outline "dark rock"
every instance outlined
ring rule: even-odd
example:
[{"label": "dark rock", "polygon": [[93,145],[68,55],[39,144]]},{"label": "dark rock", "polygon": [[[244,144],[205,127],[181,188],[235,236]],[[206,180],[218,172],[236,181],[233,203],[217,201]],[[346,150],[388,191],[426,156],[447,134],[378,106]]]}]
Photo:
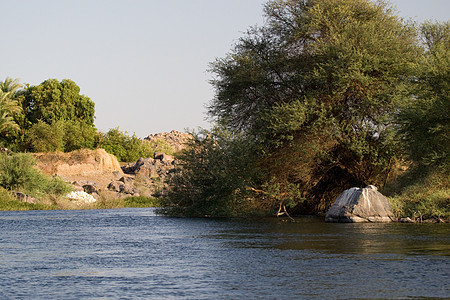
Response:
[{"label": "dark rock", "polygon": [[121,167],[121,168],[123,172],[123,173],[128,174],[134,174],[135,168],[135,163],[129,163],[128,165],[124,166]]},{"label": "dark rock", "polygon": [[107,185],[108,190],[114,191],[116,192],[120,192],[125,188],[125,184],[123,182],[119,181],[114,181],[110,182],[108,186]]},{"label": "dark rock", "polygon": [[112,191],[124,194],[127,194],[134,195],[138,193],[138,190],[129,184],[127,184],[121,181],[113,181],[108,185],[108,189]]},{"label": "dark rock", "polygon": [[37,203],[37,200],[35,198],[25,194],[26,193],[18,192],[13,192],[13,194],[15,197],[17,199],[22,202],[30,203],[35,204]]},{"label": "dark rock", "polygon": [[83,190],[87,193],[89,194],[98,193],[98,190],[96,186],[91,184],[86,184],[82,186]]},{"label": "dark rock", "polygon": [[154,159],[148,158],[137,162],[135,167],[134,174],[151,178],[159,177],[158,173],[157,169],[158,169],[157,163]]},{"label": "dark rock", "polygon": [[134,184],[134,178],[130,177],[122,177],[118,180],[126,184]]},{"label": "dark rock", "polygon": [[90,181],[75,181],[71,183],[73,186],[75,191],[83,191],[89,194],[98,193],[99,190],[96,182]]},{"label": "dark rock", "polygon": [[325,217],[325,222],[390,222],[394,220],[394,217],[390,203],[388,199],[375,189],[377,188],[370,185],[365,188],[353,188],[346,190],[340,195],[337,198]]}]

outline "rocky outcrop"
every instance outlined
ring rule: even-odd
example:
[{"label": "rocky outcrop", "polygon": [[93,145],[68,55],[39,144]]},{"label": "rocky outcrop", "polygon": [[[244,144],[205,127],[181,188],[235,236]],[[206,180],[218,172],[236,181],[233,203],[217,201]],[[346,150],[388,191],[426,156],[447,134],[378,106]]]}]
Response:
[{"label": "rocky outcrop", "polygon": [[64,177],[68,177],[76,175],[80,175],[92,173],[115,172],[121,172],[120,164],[115,156],[106,152],[104,149],[88,150],[90,149],[83,149],[65,153],[58,152],[50,153],[38,153],[33,155],[38,159],[39,168],[45,173],[51,175],[57,174]]},{"label": "rocky outcrop", "polygon": [[151,142],[155,142],[156,144],[159,142],[165,143],[173,149],[173,152],[178,152],[186,148],[186,144],[191,138],[192,140],[192,135],[174,130],[168,133],[166,132],[155,134],[151,134],[145,138],[143,139]]},{"label": "rocky outcrop", "polygon": [[177,172],[177,161],[173,156],[157,152],[153,158],[141,158],[136,161],[136,163],[131,163],[121,168],[124,173],[130,176],[127,180],[135,180],[135,181],[145,185],[152,196],[157,197],[167,195],[168,189],[167,181]]},{"label": "rocky outcrop", "polygon": [[325,217],[325,222],[390,222],[394,220],[394,216],[392,210],[389,200],[379,192],[377,191],[376,187],[370,185],[365,188],[358,188],[354,187],[344,191],[341,195],[339,195]]},{"label": "rocky outcrop", "polygon": [[[81,150],[68,153],[46,153],[34,154],[38,161],[38,165],[47,175],[57,175],[73,185],[75,191],[84,192],[95,197],[105,197],[117,198],[133,196],[152,196],[157,197],[167,195],[168,187],[166,181],[176,170],[176,160],[173,156],[160,152],[156,152],[153,157],[141,158],[135,162],[121,167],[115,157],[107,153],[102,149],[95,150]],[[174,136],[184,135],[185,134],[175,132]]]}]

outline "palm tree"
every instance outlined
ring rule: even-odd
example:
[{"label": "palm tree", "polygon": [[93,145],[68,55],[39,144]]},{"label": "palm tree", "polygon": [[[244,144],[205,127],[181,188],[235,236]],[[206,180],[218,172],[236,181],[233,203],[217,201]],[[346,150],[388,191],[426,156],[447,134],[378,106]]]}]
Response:
[{"label": "palm tree", "polygon": [[[10,92],[12,96],[16,95],[15,94],[23,85],[19,83],[19,79],[12,79],[8,77],[2,82],[0,82],[0,90],[6,93]],[[13,98],[15,98],[14,97],[10,97]]]},{"label": "palm tree", "polygon": [[0,90],[0,135],[7,136],[9,132],[15,132],[20,129],[19,125],[15,121],[13,115],[22,111],[22,107],[19,104],[17,100],[10,98],[10,92],[5,92],[2,90]]}]

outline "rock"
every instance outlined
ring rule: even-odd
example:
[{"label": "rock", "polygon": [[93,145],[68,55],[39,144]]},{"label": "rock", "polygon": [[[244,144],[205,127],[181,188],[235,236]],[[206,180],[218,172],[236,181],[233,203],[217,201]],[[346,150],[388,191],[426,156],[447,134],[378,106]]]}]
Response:
[{"label": "rock", "polygon": [[30,203],[35,204],[37,203],[37,200],[34,198],[21,192],[13,192],[13,194],[16,198],[17,199],[22,202]]},{"label": "rock", "polygon": [[155,152],[154,157],[154,159],[157,159],[167,164],[167,163],[170,164],[174,161],[174,157],[170,155],[168,155],[162,152]]},{"label": "rock", "polygon": [[120,193],[134,195],[138,193],[138,190],[129,184],[127,184],[121,181],[112,181],[108,186],[107,188],[112,191],[114,191]]},{"label": "rock", "polygon": [[130,177],[126,177],[124,176],[122,177],[118,180],[126,184],[134,184],[134,178]]},{"label": "rock", "polygon": [[149,178],[154,178],[158,177],[157,163],[154,159],[150,158],[143,159],[141,158],[136,162],[134,170],[134,174],[136,175],[145,176]]},{"label": "rock", "polygon": [[415,221],[408,217],[404,218],[401,218],[399,221],[399,222],[404,223],[415,223]]},{"label": "rock", "polygon": [[394,216],[392,210],[389,200],[379,192],[377,190],[375,186],[368,186],[365,188],[358,188],[354,187],[344,191],[341,195],[339,195],[325,217],[325,222],[390,222],[394,220]]},{"label": "rock", "polygon": [[75,201],[75,203],[79,205],[82,204],[88,204],[96,202],[96,199],[91,195],[83,191],[73,191],[75,192],[71,192],[65,196],[70,200]]},{"label": "rock", "polygon": [[86,184],[82,186],[84,192],[88,193],[89,194],[98,193],[98,190],[96,186],[92,184]]},{"label": "rock", "polygon": [[125,187],[125,183],[121,182],[122,181],[113,181],[107,186],[108,190],[109,190],[117,192],[121,192]]},{"label": "rock", "polygon": [[74,187],[75,191],[83,191],[89,194],[98,193],[99,190],[97,186],[97,183],[92,181],[88,181],[80,180],[81,181],[76,181],[72,182],[72,184]]},{"label": "rock", "polygon": [[86,174],[91,174],[95,175],[107,172],[113,173],[114,172],[118,174],[122,172],[120,165],[116,157],[108,153],[103,149],[90,150],[88,149],[82,149],[67,153],[54,152],[52,153],[37,153],[33,154],[38,160],[38,166],[43,172],[50,175],[59,174],[69,178],[75,175]]}]

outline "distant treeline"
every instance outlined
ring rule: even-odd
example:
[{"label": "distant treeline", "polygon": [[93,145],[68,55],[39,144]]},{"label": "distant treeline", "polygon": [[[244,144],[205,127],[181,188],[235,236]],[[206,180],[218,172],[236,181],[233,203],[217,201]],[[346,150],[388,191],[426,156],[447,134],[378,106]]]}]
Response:
[{"label": "distant treeline", "polygon": [[94,125],[95,103],[88,97],[80,94],[80,88],[70,78],[59,81],[55,79],[49,79],[36,86],[27,85],[23,87],[17,79],[6,78],[0,85],[0,146],[9,148],[10,150],[22,152],[50,152],[57,151],[68,152],[84,148],[93,149],[100,147],[115,155],[122,161],[135,161],[140,157],[151,157],[155,151],[162,147],[166,152],[172,150],[162,143],[155,144],[143,141],[134,135],[130,136],[125,132],[121,132],[118,128],[114,128],[105,133],[98,132]]}]

